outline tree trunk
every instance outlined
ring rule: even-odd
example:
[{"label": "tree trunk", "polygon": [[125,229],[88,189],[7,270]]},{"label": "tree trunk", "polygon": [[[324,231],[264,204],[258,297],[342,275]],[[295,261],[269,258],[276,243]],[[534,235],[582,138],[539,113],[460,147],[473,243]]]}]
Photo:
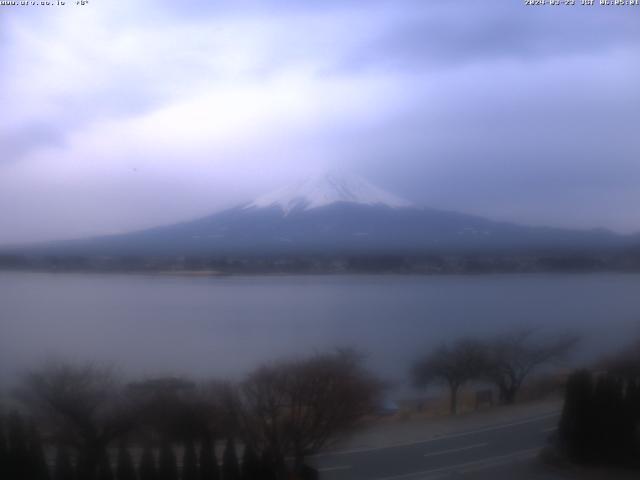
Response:
[{"label": "tree trunk", "polygon": [[457,413],[457,402],[459,385],[451,385],[450,388],[450,414],[452,415],[456,415]]},{"label": "tree trunk", "polygon": [[502,404],[507,405],[511,405],[515,403],[517,393],[519,389],[517,384],[510,385],[499,385],[500,393],[500,400]]},{"label": "tree trunk", "polygon": [[83,448],[79,453],[77,461],[77,476],[85,480],[95,480],[97,477],[97,468],[100,455],[98,447],[92,446]]},{"label": "tree trunk", "polygon": [[502,393],[503,403],[507,405],[511,405],[515,403],[516,394],[517,392],[515,388],[511,388],[506,390]]}]

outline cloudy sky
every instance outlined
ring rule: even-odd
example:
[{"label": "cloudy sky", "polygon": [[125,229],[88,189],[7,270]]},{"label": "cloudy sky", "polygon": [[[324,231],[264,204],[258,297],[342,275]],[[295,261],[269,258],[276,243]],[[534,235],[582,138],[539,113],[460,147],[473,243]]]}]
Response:
[{"label": "cloudy sky", "polygon": [[0,244],[119,232],[196,217],[241,202],[307,174],[335,168],[354,172],[419,204],[527,223],[591,228],[601,226],[625,232],[640,230],[640,7],[525,7],[521,1],[301,0],[230,1],[90,0],[87,6],[0,6]]}]

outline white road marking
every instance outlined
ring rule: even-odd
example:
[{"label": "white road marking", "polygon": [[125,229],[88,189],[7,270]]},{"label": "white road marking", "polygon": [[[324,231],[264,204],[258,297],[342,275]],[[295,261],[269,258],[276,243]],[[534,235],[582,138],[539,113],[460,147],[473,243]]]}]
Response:
[{"label": "white road marking", "polygon": [[540,448],[535,448],[518,451],[513,453],[478,461],[476,465],[459,470],[460,473],[467,473],[480,471],[489,468],[506,464],[513,460],[522,460],[534,457],[540,450]]},{"label": "white road marking", "polygon": [[557,426],[554,426],[554,427],[542,430],[541,429],[541,433],[549,433],[553,432],[557,430]]},{"label": "white road marking", "polygon": [[395,480],[408,479],[413,477],[430,476],[434,475],[438,476],[444,472],[450,472],[454,471],[465,472],[486,468],[506,463],[514,459],[523,459],[536,453],[541,447],[527,449],[514,452],[504,455],[495,456],[480,460],[472,461],[444,467],[399,475],[393,476],[381,477],[374,480]]},{"label": "white road marking", "polygon": [[337,466],[333,467],[329,467],[319,468],[317,470],[320,472],[326,472],[343,470],[347,470],[353,468],[350,466]]},{"label": "white road marking", "polygon": [[357,448],[339,451],[333,451],[321,453],[311,456],[311,458],[316,458],[334,455],[343,455],[357,453],[362,453],[389,449],[430,443],[453,438],[457,438],[481,433],[503,429],[526,424],[533,423],[560,415],[560,411],[520,421],[488,427],[470,431],[434,437],[427,439],[415,441],[397,443],[385,446],[373,447]]},{"label": "white road marking", "polygon": [[463,447],[444,450],[433,452],[428,453],[423,456],[430,457],[448,454],[478,448],[483,447],[488,445],[488,443],[480,443]]}]

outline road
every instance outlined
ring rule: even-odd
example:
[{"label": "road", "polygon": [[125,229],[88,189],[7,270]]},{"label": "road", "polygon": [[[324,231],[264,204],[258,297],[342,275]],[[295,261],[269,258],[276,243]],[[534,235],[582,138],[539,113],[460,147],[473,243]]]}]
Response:
[{"label": "road", "polygon": [[552,413],[443,436],[426,440],[375,448],[348,450],[317,455],[313,459],[314,465],[320,470],[320,480],[432,480],[442,478],[486,479],[522,479],[529,478],[538,479],[557,478],[551,473],[535,468],[533,460],[555,429],[559,414]]}]

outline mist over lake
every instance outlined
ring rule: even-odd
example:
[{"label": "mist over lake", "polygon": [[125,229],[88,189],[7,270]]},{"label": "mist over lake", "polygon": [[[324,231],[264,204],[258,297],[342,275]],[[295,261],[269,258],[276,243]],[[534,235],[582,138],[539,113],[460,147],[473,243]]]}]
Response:
[{"label": "mist over lake", "polygon": [[17,373],[51,358],[105,362],[120,366],[126,374],[176,374],[228,378],[244,374],[264,361],[327,350],[334,347],[353,346],[368,354],[367,365],[388,379],[405,383],[409,366],[416,357],[440,343],[466,335],[485,335],[524,326],[535,326],[551,334],[573,329],[585,336],[576,357],[585,360],[619,347],[640,334],[640,274],[551,275],[411,276],[259,276],[199,277],[154,275],[13,273],[4,271],[0,275],[0,373],[2,382],[12,381]]}]

